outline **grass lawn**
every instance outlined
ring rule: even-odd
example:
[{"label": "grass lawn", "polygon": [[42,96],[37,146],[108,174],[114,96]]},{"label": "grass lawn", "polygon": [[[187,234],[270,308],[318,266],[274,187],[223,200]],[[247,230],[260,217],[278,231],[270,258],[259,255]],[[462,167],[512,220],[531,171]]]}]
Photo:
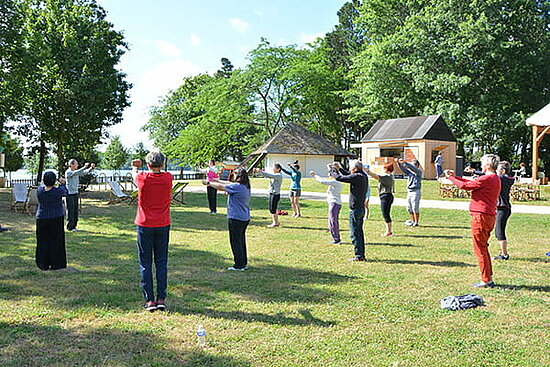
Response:
[{"label": "grass lawn", "polygon": [[[439,194],[439,183],[434,180],[423,180],[422,185],[422,199],[435,200],[460,201],[469,201],[469,198],[442,198]],[[550,206],[550,185],[545,186],[541,186],[541,200],[533,201],[513,201],[512,204],[531,205]],[[318,192],[326,192],[327,186],[321,184],[312,178],[304,178],[301,182],[303,191]],[[407,179],[396,179],[395,184],[395,197],[400,198],[406,198],[407,194],[406,183],[407,185]],[[267,189],[269,180],[264,178],[251,178],[251,184],[253,188],[263,189]],[[372,190],[371,195],[378,195],[377,181],[369,177],[369,182]],[[286,191],[290,186],[290,178],[284,178],[282,187]],[[189,185],[194,186],[203,186],[199,180],[190,181]],[[349,194],[349,185],[343,185],[342,193]]]},{"label": "grass lawn", "polygon": [[[252,198],[253,219],[247,233],[250,271],[233,273],[223,270],[232,264],[224,214],[208,215],[205,195],[186,193],[187,205],[173,207],[169,265],[168,313],[147,313],[142,311],[133,219],[136,207],[121,204],[108,206],[104,194],[88,193],[79,225],[83,231],[67,234],[68,270],[41,272],[34,264],[34,218],[8,211],[9,192],[0,190],[0,223],[13,229],[0,235],[0,362],[5,366],[415,366],[549,366],[549,262],[544,253],[550,251],[549,230],[550,216],[513,214],[509,223],[511,261],[494,264],[496,288],[475,290],[469,286],[480,279],[470,240],[468,212],[424,209],[422,213],[423,227],[411,228],[401,225],[407,217],[403,208],[393,208],[396,237],[381,239],[383,225],[378,206],[372,206],[371,217],[366,223],[367,263],[349,263],[353,251],[349,242],[338,246],[330,245],[326,225],[326,203],[319,201],[303,202],[305,218],[282,218],[282,228],[266,229],[269,222],[265,198]],[[488,306],[471,310],[452,312],[439,309],[440,298],[474,292],[483,296]],[[195,331],[200,323],[207,329],[207,348],[198,348]],[[344,240],[348,238],[347,208],[340,214]],[[491,241],[492,254],[497,255],[497,242]],[[282,209],[289,210],[289,199],[283,199]],[[219,211],[225,214],[225,202]]]}]

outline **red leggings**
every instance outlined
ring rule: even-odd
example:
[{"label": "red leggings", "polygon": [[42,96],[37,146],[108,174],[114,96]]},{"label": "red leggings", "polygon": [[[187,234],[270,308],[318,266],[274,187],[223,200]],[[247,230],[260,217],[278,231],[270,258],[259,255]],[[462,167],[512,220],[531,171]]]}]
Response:
[{"label": "red leggings", "polygon": [[491,258],[488,249],[488,242],[492,230],[495,224],[495,216],[478,213],[470,213],[471,217],[471,226],[473,245],[475,253],[477,257],[481,273],[481,281],[488,282],[492,280],[492,269]]}]

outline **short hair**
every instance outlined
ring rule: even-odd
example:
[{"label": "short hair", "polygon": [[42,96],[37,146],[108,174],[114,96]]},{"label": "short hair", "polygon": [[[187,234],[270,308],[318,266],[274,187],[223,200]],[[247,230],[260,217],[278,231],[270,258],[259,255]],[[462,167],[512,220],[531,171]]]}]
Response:
[{"label": "short hair", "polygon": [[43,182],[45,186],[53,186],[55,183],[57,179],[55,172],[51,171],[47,171],[49,172],[45,172],[43,176]]},{"label": "short hair", "polygon": [[494,154],[485,154],[485,155],[481,157],[481,161],[482,167],[486,165],[487,164],[489,164],[493,170],[496,170],[498,166],[500,160],[498,156]]},{"label": "short hair", "polygon": [[383,166],[385,171],[390,172],[390,173],[394,171],[394,167],[393,163],[390,162],[390,163],[383,164],[385,165]]},{"label": "short hair", "polygon": [[157,151],[152,151],[147,155],[146,160],[147,164],[151,167],[158,168],[158,167],[162,167],[164,166],[165,158],[163,154],[161,152]]},{"label": "short hair", "polygon": [[301,167],[297,164],[295,164],[294,166],[298,171],[300,168]]},{"label": "short hair", "polygon": [[364,168],[362,162],[359,160],[351,160],[350,163],[350,169],[356,168],[358,171],[362,171]]},{"label": "short hair", "polygon": [[498,169],[502,169],[504,170],[506,175],[510,175],[511,171],[511,166],[509,162],[507,161],[501,161],[498,165]]},{"label": "short hair", "polygon": [[281,164],[278,163],[274,163],[273,167],[276,169],[281,170],[282,168]]},{"label": "short hair", "polygon": [[78,163],[76,159],[72,158],[74,159],[70,159],[68,162],[68,166],[71,166],[77,163]]},{"label": "short hair", "polygon": [[420,163],[417,159],[413,159],[412,162],[416,167],[420,167]]}]

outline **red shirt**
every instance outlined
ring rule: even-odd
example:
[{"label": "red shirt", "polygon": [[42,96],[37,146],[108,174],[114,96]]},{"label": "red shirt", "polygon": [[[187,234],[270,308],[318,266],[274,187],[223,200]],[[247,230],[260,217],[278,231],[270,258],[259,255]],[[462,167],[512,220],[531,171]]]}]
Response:
[{"label": "red shirt", "polygon": [[468,180],[461,177],[451,176],[448,178],[461,189],[472,191],[470,205],[469,209],[471,213],[480,213],[495,216],[496,214],[497,202],[501,187],[500,177],[495,174],[485,174],[473,180]]},{"label": "red shirt", "polygon": [[138,189],[138,204],[135,222],[136,225],[144,227],[162,227],[170,225],[171,221],[170,216],[170,207],[172,192],[172,184],[173,176],[168,172],[155,173],[153,172],[139,172],[135,179]]}]

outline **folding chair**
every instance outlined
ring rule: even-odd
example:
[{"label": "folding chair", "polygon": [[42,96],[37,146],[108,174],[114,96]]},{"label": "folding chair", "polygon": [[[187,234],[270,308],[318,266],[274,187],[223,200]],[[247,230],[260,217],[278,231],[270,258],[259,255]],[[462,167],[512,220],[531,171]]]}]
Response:
[{"label": "folding chair", "polygon": [[28,194],[28,198],[25,207],[25,211],[31,215],[35,214],[37,210],[38,206],[37,189],[30,189]]},{"label": "folding chair", "polygon": [[123,202],[125,200],[130,200],[130,203],[132,197],[122,191],[122,187],[118,181],[109,181],[108,183],[111,189],[110,194],[110,199],[108,204],[111,204]]},{"label": "folding chair", "polygon": [[25,209],[26,204],[27,200],[28,190],[27,184],[23,183],[14,183],[13,186],[13,202],[11,206],[10,205],[10,210],[14,209],[17,213],[17,207],[21,205],[23,212]]},{"label": "folding chair", "polygon": [[[179,203],[183,205],[187,204],[183,201],[183,191],[185,187],[190,183],[188,182],[178,182],[173,186],[172,191],[172,200],[174,203]],[[180,198],[177,198],[179,194]]]}]

